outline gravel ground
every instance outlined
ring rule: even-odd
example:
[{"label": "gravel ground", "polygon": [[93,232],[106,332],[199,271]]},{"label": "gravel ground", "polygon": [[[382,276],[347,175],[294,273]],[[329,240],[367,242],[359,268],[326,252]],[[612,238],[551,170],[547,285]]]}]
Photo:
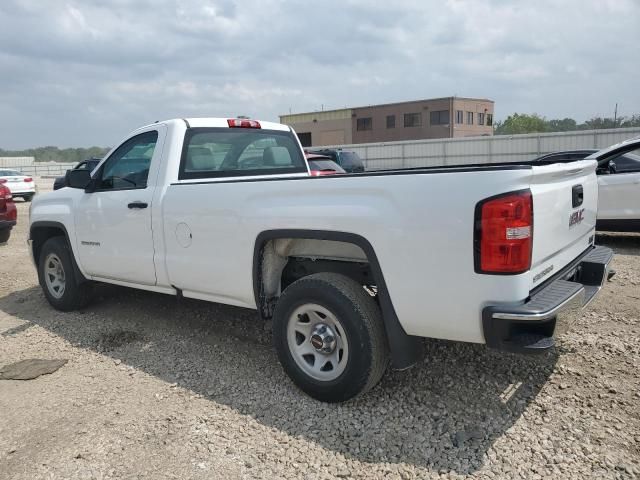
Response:
[{"label": "gravel ground", "polygon": [[30,381],[0,380],[0,479],[245,478],[388,478],[637,478],[640,471],[640,235],[599,234],[598,242],[615,248],[617,275],[553,353],[535,358],[491,352],[482,346],[427,340],[427,359],[408,371],[387,373],[381,384],[364,397],[342,405],[325,405],[300,394],[283,373],[272,350],[270,329],[251,311],[108,286],[100,287],[95,303],[86,311],[64,314],[51,310],[40,291],[25,243],[29,204],[19,203],[19,223],[8,245],[0,246],[0,366],[28,358],[69,359],[59,371]]}]

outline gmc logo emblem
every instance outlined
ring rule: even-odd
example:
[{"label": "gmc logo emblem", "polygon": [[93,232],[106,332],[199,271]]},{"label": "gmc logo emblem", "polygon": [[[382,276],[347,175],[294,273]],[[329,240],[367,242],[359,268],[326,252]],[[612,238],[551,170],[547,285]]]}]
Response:
[{"label": "gmc logo emblem", "polygon": [[570,215],[569,225],[569,229],[570,228],[581,223],[584,219],[584,213],[585,209],[584,208],[574,212]]}]

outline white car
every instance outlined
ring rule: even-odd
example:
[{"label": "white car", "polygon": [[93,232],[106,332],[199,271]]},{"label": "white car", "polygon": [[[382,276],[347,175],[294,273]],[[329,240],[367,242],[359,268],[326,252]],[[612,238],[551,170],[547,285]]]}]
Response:
[{"label": "white car", "polygon": [[33,177],[25,175],[17,171],[0,169],[0,184],[4,185],[10,189],[13,198],[19,197],[24,199],[25,201],[30,202],[36,193],[36,187]]},{"label": "white car", "polygon": [[45,297],[54,308],[67,311],[87,306],[92,282],[102,282],[253,309],[264,319],[273,319],[273,342],[284,369],[301,389],[321,401],[344,401],[375,386],[390,363],[394,368],[405,368],[418,360],[423,337],[480,343],[499,350],[534,354],[553,348],[555,335],[597,294],[606,279],[612,250],[594,245],[598,191],[595,160],[535,167],[530,163],[426,168],[312,176],[295,132],[287,125],[244,119],[192,118],[161,121],[134,131],[93,170],[70,170],[65,188],[37,196],[32,205],[29,230],[31,249]]},{"label": "white car", "polygon": [[597,224],[599,230],[640,232],[640,138],[634,138],[601,150],[589,149],[556,152],[537,158],[534,162],[541,164],[563,163],[586,159],[593,159],[599,163],[596,172],[598,177],[599,193]]}]

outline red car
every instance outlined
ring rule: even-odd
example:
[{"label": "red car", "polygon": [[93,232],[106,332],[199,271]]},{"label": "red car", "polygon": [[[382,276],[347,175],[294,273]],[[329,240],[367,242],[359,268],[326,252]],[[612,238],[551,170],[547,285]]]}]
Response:
[{"label": "red car", "polygon": [[346,173],[347,172],[329,157],[324,155],[321,155],[305,152],[305,156],[310,168],[310,172],[312,176],[320,176],[340,174]]},{"label": "red car", "polygon": [[0,185],[0,244],[8,241],[11,230],[16,223],[17,215],[17,211],[10,189],[1,183]]}]

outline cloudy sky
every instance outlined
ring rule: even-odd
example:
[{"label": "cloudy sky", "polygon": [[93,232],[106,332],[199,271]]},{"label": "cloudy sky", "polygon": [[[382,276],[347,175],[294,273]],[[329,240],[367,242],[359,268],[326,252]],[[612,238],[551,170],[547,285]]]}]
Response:
[{"label": "cloudy sky", "polygon": [[0,0],[0,148],[21,148],[46,145],[71,146],[112,145],[136,126],[171,117],[244,115],[276,121],[278,114],[454,95],[491,98],[496,101],[496,120],[515,112],[536,113],[550,117],[573,117],[580,121],[596,115],[612,116],[616,101],[621,115],[640,113],[640,0],[404,0],[400,2],[365,0],[46,0]]}]

